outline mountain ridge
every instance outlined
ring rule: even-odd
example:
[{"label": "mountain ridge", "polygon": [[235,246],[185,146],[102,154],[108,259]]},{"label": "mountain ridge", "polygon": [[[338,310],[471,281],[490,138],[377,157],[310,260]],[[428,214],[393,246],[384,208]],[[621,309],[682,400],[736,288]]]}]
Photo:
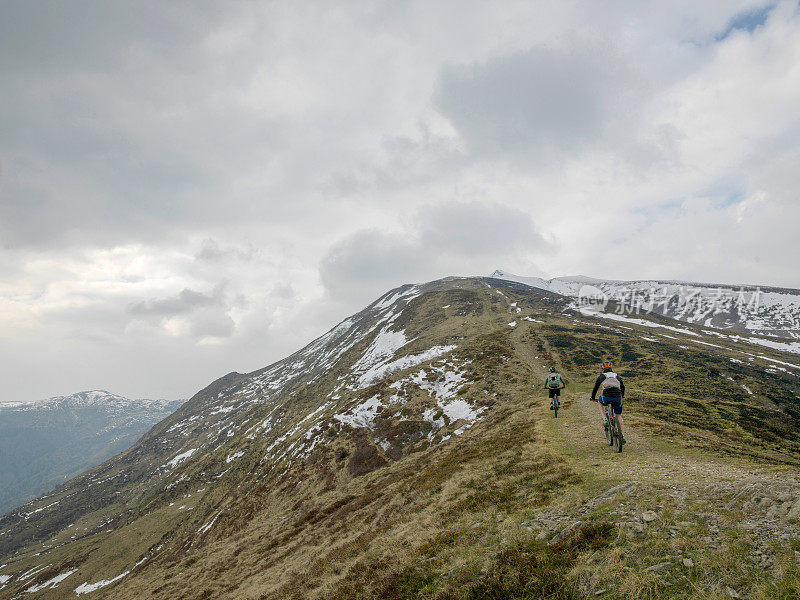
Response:
[{"label": "mountain ridge", "polygon": [[634,279],[607,279],[584,275],[564,276],[553,277],[549,279],[533,276],[522,276],[511,273],[503,269],[496,269],[486,277],[491,278],[504,279],[530,285],[529,281],[537,281],[547,283],[562,281],[564,282],[583,283],[635,283],[652,282],[711,288],[743,288],[747,290],[759,289],[782,292],[800,292],[800,288],[794,288],[785,286],[745,283],[728,283],[695,281],[691,280],[650,278]]},{"label": "mountain ridge", "polygon": [[569,297],[580,303],[589,295],[602,296],[604,300],[614,299],[619,313],[644,312],[661,314],[679,321],[697,323],[754,334],[793,339],[800,339],[800,289],[757,286],[712,284],[680,281],[645,279],[641,280],[604,280],[582,276],[553,278],[548,280],[536,277],[521,277],[498,269],[491,274],[492,278],[513,281]]},{"label": "mountain ridge", "polygon": [[[638,585],[669,551],[669,530],[691,509],[679,498],[694,497],[696,503],[751,502],[747,513],[765,537],[789,536],[779,550],[754,546],[778,568],[797,534],[787,515],[800,510],[798,377],[800,360],[784,347],[763,347],[731,331],[649,315],[617,319],[613,299],[608,314],[584,314],[572,299],[520,283],[489,278],[448,278],[391,290],[296,353],[250,374],[231,373],[209,384],[126,451],[0,520],[0,593],[19,594],[34,587],[30,597],[71,598],[85,593],[106,597],[382,598],[404,590],[417,596],[447,598],[480,585],[532,585],[530,570],[508,562],[553,559],[553,587],[571,598]],[[611,356],[631,389],[626,416],[634,443],[603,471],[592,465],[608,455],[585,398],[598,364]],[[530,392],[551,365],[558,365],[570,383],[564,401],[567,429],[547,414],[545,399]],[[795,585],[770,567],[757,572],[740,560],[734,586]],[[686,532],[673,539],[707,548],[709,558],[730,550],[728,541],[712,531],[706,543]],[[693,556],[706,569],[697,576],[715,586],[724,566]],[[616,547],[628,550],[630,571],[617,578],[611,566],[621,560]],[[739,468],[747,472],[752,490],[723,480]],[[685,464],[693,464],[711,479],[707,489],[692,480]],[[657,507],[666,530],[641,519],[641,511]],[[727,530],[732,524],[713,515],[704,526]],[[686,582],[678,572],[664,581],[683,590]],[[607,508],[615,500],[629,506],[615,516]],[[684,372],[703,373],[702,378],[682,381]],[[771,500],[752,504],[755,493]],[[771,482],[776,472],[784,478],[780,485]],[[769,508],[777,522],[762,516]],[[673,477],[676,489],[663,487]],[[663,502],[676,493],[675,505]],[[634,488],[625,483],[635,473]]]},{"label": "mountain ridge", "polygon": [[131,400],[104,390],[92,390],[30,402],[0,403],[0,513],[20,505],[91,467],[101,463],[130,446],[143,434],[180,405],[181,401],[153,400]]},{"label": "mountain ridge", "polygon": [[100,389],[93,389],[60,396],[55,396],[29,401],[18,401],[12,400],[0,401],[0,408],[37,408],[63,404],[72,406],[103,405],[114,405],[122,407],[130,405],[165,406],[183,401],[179,400],[155,399],[136,398],[132,399]]}]

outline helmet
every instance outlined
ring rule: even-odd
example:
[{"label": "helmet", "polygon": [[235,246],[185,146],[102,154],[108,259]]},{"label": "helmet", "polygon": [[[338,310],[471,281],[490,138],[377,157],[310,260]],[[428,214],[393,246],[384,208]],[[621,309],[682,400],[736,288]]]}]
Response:
[{"label": "helmet", "polygon": [[556,371],[556,368],[553,366],[550,367],[550,372],[553,373],[557,372]]},{"label": "helmet", "polygon": [[604,372],[607,370],[612,370],[613,366],[611,362],[610,361],[606,361],[602,363],[602,371]]}]

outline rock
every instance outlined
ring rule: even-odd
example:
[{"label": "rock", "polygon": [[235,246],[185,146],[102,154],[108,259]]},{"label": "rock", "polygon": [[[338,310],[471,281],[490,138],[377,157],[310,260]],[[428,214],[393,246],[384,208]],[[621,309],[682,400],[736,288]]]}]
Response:
[{"label": "rock", "polygon": [[682,561],[684,566],[688,568],[692,568],[694,565],[693,560],[690,558],[684,558]]},{"label": "rock", "polygon": [[647,527],[644,523],[638,521],[634,521],[630,523],[630,525],[633,530],[638,533],[643,533],[645,532]]},{"label": "rock", "polygon": [[738,599],[742,598],[741,597],[737,591],[732,588],[726,585],[725,590],[726,594],[731,598]]},{"label": "rock", "polygon": [[575,521],[557,533],[549,543],[549,544],[553,544],[557,542],[563,538],[582,525],[582,521]]},{"label": "rock", "polygon": [[662,562],[651,566],[644,569],[644,572],[656,572],[661,571],[673,564],[670,562]]},{"label": "rock", "polygon": [[652,522],[656,520],[657,518],[657,514],[653,511],[644,511],[642,514],[642,519],[646,522]]},{"label": "rock", "polygon": [[783,511],[782,505],[773,505],[768,509],[766,514],[766,518],[772,520],[778,519],[781,515]]},{"label": "rock", "polygon": [[601,589],[595,592],[595,596],[599,596],[603,594],[608,590],[605,589]]}]

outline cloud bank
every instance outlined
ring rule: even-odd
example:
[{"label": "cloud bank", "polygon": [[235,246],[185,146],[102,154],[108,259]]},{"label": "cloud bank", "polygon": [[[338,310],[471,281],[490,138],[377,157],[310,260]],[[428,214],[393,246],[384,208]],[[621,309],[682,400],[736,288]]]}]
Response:
[{"label": "cloud bank", "polygon": [[165,6],[123,2],[53,3],[5,2],[0,9],[0,131],[0,369],[8,400],[24,400],[100,386],[128,396],[188,396],[219,374],[258,368],[289,353],[394,285],[450,275],[485,274],[498,267],[530,275],[584,274],[619,278],[657,277],[800,287],[796,266],[800,243],[792,228],[799,218],[796,166],[800,161],[800,16],[796,2],[716,1],[703,2],[579,3],[387,2],[228,4],[178,1]]}]

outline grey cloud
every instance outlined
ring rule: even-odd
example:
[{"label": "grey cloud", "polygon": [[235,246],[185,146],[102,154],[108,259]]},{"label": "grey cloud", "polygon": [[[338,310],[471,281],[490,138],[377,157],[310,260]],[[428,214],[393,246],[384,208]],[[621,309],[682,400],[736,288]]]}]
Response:
[{"label": "grey cloud", "polygon": [[441,204],[426,206],[417,215],[417,226],[420,232],[422,246],[429,251],[436,252],[446,251],[460,256],[491,255],[500,255],[522,248],[538,251],[546,248],[548,244],[537,230],[529,214],[521,210],[499,204],[446,202]]},{"label": "grey cloud", "polygon": [[343,240],[332,248],[320,263],[320,274],[323,285],[335,297],[354,299],[364,299],[375,293],[375,290],[385,288],[418,276],[426,259],[423,249],[413,242],[388,232],[372,229],[359,231]]},{"label": "grey cloud", "polygon": [[619,68],[606,50],[597,47],[575,48],[565,51],[539,46],[524,52],[492,59],[478,64],[448,67],[441,73],[437,94],[438,106],[463,136],[474,154],[529,152],[544,156],[569,150],[598,137],[602,133],[605,118],[619,91],[614,89],[619,83]]},{"label": "grey cloud", "polygon": [[423,206],[413,218],[410,231],[401,233],[380,231],[372,229],[359,231],[341,241],[330,250],[320,263],[320,273],[323,284],[333,297],[364,301],[396,285],[443,276],[463,274],[464,269],[476,269],[468,274],[480,273],[498,264],[508,264],[510,258],[519,254],[550,251],[551,246],[537,230],[530,214],[502,204],[459,202],[446,202],[439,204]]},{"label": "grey cloud", "polygon": [[234,260],[246,262],[252,260],[257,251],[255,248],[242,248],[231,245],[221,245],[216,240],[208,239],[202,243],[200,250],[196,253],[195,258],[200,261],[214,262],[226,260]]},{"label": "grey cloud", "polygon": [[23,68],[27,70],[54,72],[82,63],[93,70],[108,70],[122,66],[127,58],[126,50],[143,41],[155,43],[162,54],[168,55],[185,50],[195,35],[197,27],[212,18],[220,18],[224,8],[217,3],[177,1],[166,5],[150,5],[132,2],[108,2],[101,0],[65,3],[54,0],[33,3],[22,0],[3,2],[3,18],[0,22],[0,69],[7,70]]},{"label": "grey cloud", "polygon": [[350,166],[342,171],[333,173],[325,187],[335,194],[344,196],[368,192],[397,190],[431,182],[455,173],[464,163],[464,154],[456,139],[432,132],[428,124],[423,121],[418,124],[415,136],[404,135],[388,137],[381,144],[384,156],[374,164]]},{"label": "grey cloud", "polygon": [[[188,329],[185,333],[197,338],[210,337],[224,338],[232,336],[236,327],[234,321],[228,313],[228,306],[225,298],[224,285],[218,285],[210,295],[186,288],[175,296],[138,302],[129,306],[127,312],[130,317],[157,327],[163,324],[170,318],[181,317],[187,322]],[[234,298],[234,302],[244,302],[243,297]]]},{"label": "grey cloud", "polygon": [[[261,36],[251,30],[264,7],[184,1],[149,5],[129,2],[43,3],[5,2],[0,9],[0,77],[3,81],[3,101],[0,105],[0,161],[0,242],[21,249],[169,241],[201,227],[212,230],[244,222],[272,223],[295,218],[304,203],[263,200],[267,195],[285,200],[292,190],[277,169],[265,176],[265,167],[278,160],[307,167],[309,163],[288,153],[287,144],[297,138],[291,118],[281,119],[240,100],[265,65],[264,50],[270,27],[261,22]],[[236,194],[235,180],[244,177],[253,188]],[[226,36],[234,35],[236,43],[225,47]]]},{"label": "grey cloud", "polygon": [[131,305],[128,310],[129,314],[138,317],[144,317],[167,318],[187,314],[199,308],[222,304],[222,291],[220,287],[211,296],[186,288],[175,296],[166,298],[139,302]]},{"label": "grey cloud", "polygon": [[232,318],[227,314],[218,310],[211,310],[203,309],[193,316],[191,326],[191,334],[197,337],[212,337],[223,338],[230,337],[233,333],[235,329],[235,324]]},{"label": "grey cloud", "polygon": [[[497,267],[533,275],[539,262],[553,275],[589,271],[610,263],[621,272],[594,275],[742,280],[797,285],[797,237],[787,232],[796,215],[797,95],[791,69],[798,24],[796,2],[780,2],[762,25],[736,21],[736,15],[766,4],[757,0],[712,0],[700,3],[559,3],[548,8],[525,2],[499,7],[485,2],[336,3],[320,11],[303,3],[228,3],[181,0],[167,3],[18,1],[0,1],[0,261],[3,376],[7,394],[58,384],[60,394],[97,377],[113,377],[90,385],[113,387],[124,379],[131,395],[188,394],[214,373],[258,368],[289,353],[397,283],[488,272]],[[729,175],[741,176],[746,197],[763,192],[766,204],[741,207],[743,219],[681,219],[667,211],[648,224],[636,209],[694,195]],[[598,221],[628,237],[597,246]],[[720,44],[713,37],[735,21],[741,27]],[[224,343],[197,348],[198,338],[227,336]],[[550,235],[559,235],[569,251],[554,253]],[[230,282],[222,296],[210,290],[222,279]],[[546,220],[559,219],[561,226],[548,233]],[[420,199],[438,203],[413,212]],[[492,201],[523,207],[530,216]],[[698,256],[697,248],[724,248]]]},{"label": "grey cloud", "polygon": [[270,295],[281,300],[290,300],[296,297],[297,293],[293,286],[288,283],[281,283],[274,285],[270,291]]}]

